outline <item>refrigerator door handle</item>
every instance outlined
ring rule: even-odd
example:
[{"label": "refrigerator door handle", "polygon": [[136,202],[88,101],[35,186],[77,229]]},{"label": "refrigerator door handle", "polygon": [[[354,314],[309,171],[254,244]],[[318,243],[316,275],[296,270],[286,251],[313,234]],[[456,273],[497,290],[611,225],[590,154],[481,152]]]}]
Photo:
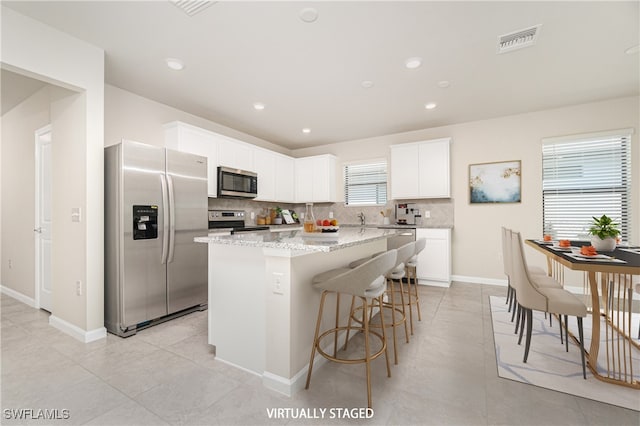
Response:
[{"label": "refrigerator door handle", "polygon": [[169,249],[168,253],[167,264],[173,261],[174,254],[175,240],[175,198],[173,182],[171,175],[167,174],[168,187],[169,203]]},{"label": "refrigerator door handle", "polygon": [[161,174],[162,201],[163,203],[163,238],[162,245],[161,264],[166,264],[167,262],[169,241],[169,213],[167,208],[168,202],[168,195],[167,180],[165,175]]}]

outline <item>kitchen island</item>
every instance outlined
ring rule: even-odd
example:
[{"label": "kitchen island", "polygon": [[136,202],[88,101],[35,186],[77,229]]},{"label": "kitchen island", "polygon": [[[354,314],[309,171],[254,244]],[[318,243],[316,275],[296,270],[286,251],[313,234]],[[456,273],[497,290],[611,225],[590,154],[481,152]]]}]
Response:
[{"label": "kitchen island", "polygon": [[[195,241],[208,244],[209,279],[208,308],[208,342],[216,347],[216,359],[261,376],[264,385],[290,396],[304,385],[321,293],[312,287],[312,278],[319,273],[335,268],[347,266],[351,261],[386,250],[386,239],[398,233],[395,229],[341,228],[337,234],[308,234],[300,230],[277,232],[248,232],[225,236],[197,237]],[[342,295],[341,313],[348,316],[350,299]],[[322,328],[329,328],[334,320],[328,314]],[[329,312],[335,308],[335,301],[324,307]],[[316,362],[322,363],[325,358],[319,357]]]}]

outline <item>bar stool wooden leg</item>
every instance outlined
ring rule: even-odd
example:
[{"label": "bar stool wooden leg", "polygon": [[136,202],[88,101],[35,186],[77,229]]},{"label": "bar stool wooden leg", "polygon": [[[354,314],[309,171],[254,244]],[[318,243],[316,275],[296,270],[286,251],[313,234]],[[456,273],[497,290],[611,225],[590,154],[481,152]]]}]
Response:
[{"label": "bar stool wooden leg", "polygon": [[365,343],[365,357],[366,371],[367,391],[367,395],[368,407],[371,408],[372,406],[371,389],[371,369],[370,362],[371,364],[370,353],[369,330],[369,320],[366,314],[368,307],[366,298],[362,298],[363,302],[363,320]]},{"label": "bar stool wooden leg", "polygon": [[402,310],[402,314],[405,319],[404,321],[405,335],[406,339],[406,343],[409,343],[409,332],[408,325],[406,319],[406,307],[404,299],[404,287],[403,280],[401,279],[399,280],[400,294]]},{"label": "bar stool wooden leg", "polygon": [[418,293],[418,289],[417,270],[417,266],[412,268],[413,270],[413,282],[415,294],[415,301],[417,309],[418,317],[418,321],[421,321],[421,316],[420,299]]},{"label": "bar stool wooden leg", "polygon": [[[388,293],[391,299],[391,313],[392,329],[394,349],[394,364],[397,365],[398,363],[397,342],[395,322],[395,312],[396,314],[395,308],[394,283],[392,279],[388,279],[388,285],[390,290]],[[382,309],[380,315],[384,315]]]},{"label": "bar stool wooden leg", "polygon": [[308,373],[306,382],[305,389],[309,388],[312,371],[318,340],[319,331],[321,322],[325,299],[328,292],[326,290],[322,292],[317,321],[316,326],[312,348],[312,350],[309,365]]},{"label": "bar stool wooden leg", "polygon": [[354,310],[356,296],[352,296],[350,311],[347,328],[345,343],[344,342],[343,350],[347,350],[348,343],[349,339],[350,331],[352,324],[352,317]]},{"label": "bar stool wooden leg", "polygon": [[383,299],[382,295],[377,298],[378,304],[380,311],[380,318],[382,333],[383,340],[385,343],[384,352],[385,350],[385,357],[387,372],[388,377],[391,377],[391,373],[389,360],[388,353],[388,345],[386,345],[386,328],[384,323],[383,306]]},{"label": "bar stool wooden leg", "polygon": [[[339,317],[340,297],[340,293],[336,293],[336,304],[335,325],[336,330],[339,326]],[[333,354],[334,358],[337,357],[337,348],[338,338],[338,334],[337,331],[334,335],[334,349]]]},{"label": "bar stool wooden leg", "polygon": [[413,316],[412,311],[413,313],[412,304],[411,278],[410,267],[406,267],[405,270],[405,274],[407,278],[407,284],[408,292],[407,290],[408,300],[407,304],[409,307],[409,314],[410,330],[412,337],[414,333],[413,324]]}]

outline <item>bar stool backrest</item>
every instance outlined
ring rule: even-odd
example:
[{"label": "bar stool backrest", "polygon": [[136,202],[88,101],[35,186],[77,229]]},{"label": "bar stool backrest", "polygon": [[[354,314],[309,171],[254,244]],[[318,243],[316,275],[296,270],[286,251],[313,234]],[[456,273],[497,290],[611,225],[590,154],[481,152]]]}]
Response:
[{"label": "bar stool backrest", "polygon": [[397,269],[401,267],[404,268],[404,263],[408,261],[412,257],[415,255],[415,248],[416,242],[412,241],[402,246],[397,249],[398,253],[397,255],[396,268]]},{"label": "bar stool backrest", "polygon": [[511,261],[512,269],[511,284],[516,290],[516,297],[519,304],[526,308],[546,312],[548,308],[547,298],[532,284],[528,273],[528,269],[524,253],[522,241],[520,233],[515,231],[511,231]]},{"label": "bar stool backrest", "polygon": [[346,270],[345,272],[322,282],[314,284],[315,287],[331,291],[363,297],[368,297],[367,291],[373,283],[380,282],[384,282],[382,277],[396,265],[398,250],[393,249],[373,258],[355,268]]},{"label": "bar stool backrest", "polygon": [[418,255],[426,246],[426,242],[427,242],[426,238],[421,238],[415,241],[415,253],[413,254]]}]

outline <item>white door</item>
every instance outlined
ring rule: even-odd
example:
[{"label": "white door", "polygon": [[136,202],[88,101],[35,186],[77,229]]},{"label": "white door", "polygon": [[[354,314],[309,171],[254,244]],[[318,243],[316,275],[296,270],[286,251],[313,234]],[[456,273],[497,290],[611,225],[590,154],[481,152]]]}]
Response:
[{"label": "white door", "polygon": [[52,308],[52,292],[51,267],[52,245],[51,233],[52,223],[52,148],[51,126],[47,126],[36,131],[36,222],[34,230],[36,238],[36,282],[39,307],[50,312]]}]

